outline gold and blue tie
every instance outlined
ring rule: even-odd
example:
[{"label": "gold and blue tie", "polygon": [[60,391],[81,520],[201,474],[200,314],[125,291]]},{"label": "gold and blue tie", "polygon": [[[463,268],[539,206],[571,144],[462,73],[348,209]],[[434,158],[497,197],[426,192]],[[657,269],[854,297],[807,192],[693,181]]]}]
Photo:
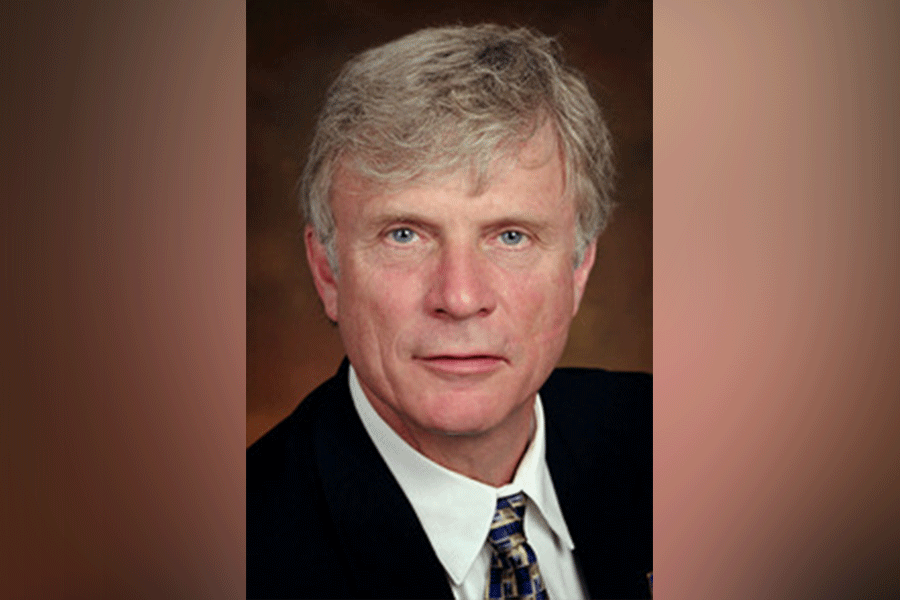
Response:
[{"label": "gold and blue tie", "polygon": [[523,529],[523,518],[525,510],[525,494],[519,493],[498,500],[488,539],[493,551],[491,562],[490,576],[485,592],[485,599],[506,599],[549,600],[538,566],[535,553],[526,541]]}]

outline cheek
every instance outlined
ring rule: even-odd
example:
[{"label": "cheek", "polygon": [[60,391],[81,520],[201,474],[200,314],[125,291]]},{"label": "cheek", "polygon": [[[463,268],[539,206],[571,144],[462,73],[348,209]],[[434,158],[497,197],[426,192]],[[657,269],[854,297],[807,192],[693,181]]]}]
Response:
[{"label": "cheek", "polygon": [[532,275],[512,283],[508,288],[511,296],[509,301],[522,332],[527,332],[526,337],[544,345],[552,345],[565,340],[572,317],[573,285],[571,274],[563,272],[551,277]]},{"label": "cheek", "polygon": [[354,282],[343,291],[339,298],[340,314],[344,316],[341,323],[351,329],[356,340],[366,342],[369,347],[377,344],[384,345],[393,343],[404,324],[409,321],[415,309],[415,300],[417,292],[414,283],[402,274],[381,269],[376,270],[361,268],[347,268],[347,281]]}]

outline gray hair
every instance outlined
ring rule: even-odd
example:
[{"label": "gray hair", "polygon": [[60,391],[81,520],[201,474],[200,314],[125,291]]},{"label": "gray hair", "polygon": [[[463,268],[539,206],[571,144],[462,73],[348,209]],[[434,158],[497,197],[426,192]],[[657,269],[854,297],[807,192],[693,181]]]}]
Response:
[{"label": "gray hair", "polygon": [[329,89],[298,189],[301,212],[326,247],[330,264],[336,273],[335,224],[330,204],[332,181],[339,164],[372,185],[395,189],[425,178],[471,169],[476,176],[476,189],[484,186],[489,167],[501,152],[508,152],[531,137],[549,119],[562,147],[567,192],[575,198],[577,211],[575,264],[580,264],[587,246],[604,229],[612,207],[613,170],[611,136],[582,75],[563,62],[560,47],[554,40],[527,29],[510,29],[492,24],[469,27],[457,26],[425,29],[360,54],[348,62]]}]

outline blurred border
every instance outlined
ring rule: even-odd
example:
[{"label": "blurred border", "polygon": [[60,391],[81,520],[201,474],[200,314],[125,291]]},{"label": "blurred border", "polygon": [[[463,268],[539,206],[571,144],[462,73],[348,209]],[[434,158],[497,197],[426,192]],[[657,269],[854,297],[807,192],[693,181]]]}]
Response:
[{"label": "blurred border", "polygon": [[[654,169],[655,589],[658,598],[900,598],[900,483],[897,476],[900,419],[898,224],[899,220],[898,7],[892,2],[692,3],[660,0],[654,4]],[[191,3],[4,3],[0,9],[0,60],[3,210],[0,220],[0,297],[4,314],[0,424],[0,591],[13,598],[142,597],[219,599],[244,597],[244,452],[246,437],[246,48],[244,4],[203,0]]]}]

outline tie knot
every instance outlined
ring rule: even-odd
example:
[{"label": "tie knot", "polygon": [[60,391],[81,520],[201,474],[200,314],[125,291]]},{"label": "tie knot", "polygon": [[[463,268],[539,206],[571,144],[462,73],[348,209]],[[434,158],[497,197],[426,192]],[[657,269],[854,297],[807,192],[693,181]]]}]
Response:
[{"label": "tie knot", "polygon": [[498,551],[507,555],[511,550],[522,544],[525,540],[522,521],[525,510],[525,498],[522,492],[514,495],[498,499],[491,525],[488,539],[491,545]]}]

